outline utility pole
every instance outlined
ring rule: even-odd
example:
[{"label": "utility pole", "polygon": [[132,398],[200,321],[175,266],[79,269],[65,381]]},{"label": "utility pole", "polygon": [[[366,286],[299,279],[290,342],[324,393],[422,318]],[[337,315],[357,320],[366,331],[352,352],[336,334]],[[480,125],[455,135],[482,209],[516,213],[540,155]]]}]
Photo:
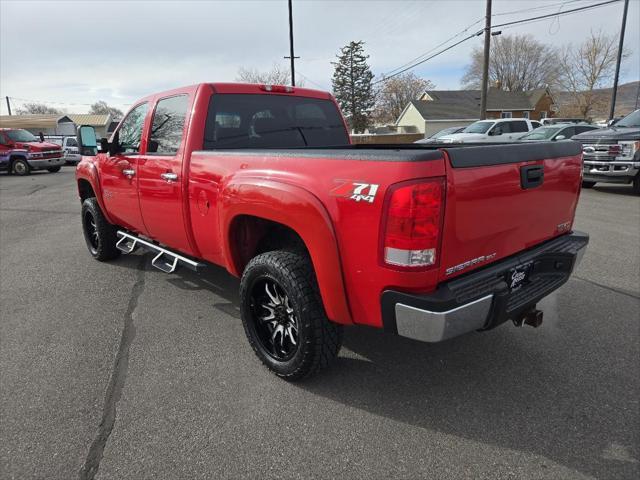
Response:
[{"label": "utility pole", "polygon": [[486,0],[486,12],[484,34],[484,58],[481,91],[481,104],[480,119],[482,120],[486,118],[487,99],[488,91],[488,80],[489,58],[490,47],[491,27],[491,20],[492,0]]},{"label": "utility pole", "polygon": [[10,101],[8,96],[6,96],[6,102],[8,111],[8,115],[11,116],[12,114],[11,110]]},{"label": "utility pole", "polygon": [[288,0],[289,25],[289,30],[290,52],[290,56],[285,56],[284,59],[290,59],[291,63],[291,85],[295,87],[295,59],[300,58],[295,56],[294,53],[293,27],[292,1],[293,0]]},{"label": "utility pole", "polygon": [[620,68],[623,50],[626,22],[629,0],[625,0],[619,43],[614,81],[611,100],[611,105],[609,117],[609,121],[613,119],[615,115],[615,109]]}]

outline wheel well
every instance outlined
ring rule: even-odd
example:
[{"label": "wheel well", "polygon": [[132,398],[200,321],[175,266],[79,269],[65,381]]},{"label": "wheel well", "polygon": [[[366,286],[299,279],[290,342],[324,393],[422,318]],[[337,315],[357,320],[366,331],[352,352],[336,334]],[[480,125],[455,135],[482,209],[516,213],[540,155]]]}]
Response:
[{"label": "wheel well", "polygon": [[21,155],[12,155],[9,159],[10,165],[12,165],[14,161],[19,160],[27,160],[25,156]]},{"label": "wheel well", "polygon": [[290,250],[303,251],[308,254],[306,246],[301,238],[294,230],[287,226],[279,223],[257,217],[246,215],[240,215],[233,220],[230,228],[229,235],[231,254],[237,272],[242,272],[249,261],[256,256],[269,251],[280,250]]},{"label": "wheel well", "polygon": [[95,197],[95,193],[89,181],[82,179],[78,181],[78,190],[80,198],[81,203],[88,198]]}]

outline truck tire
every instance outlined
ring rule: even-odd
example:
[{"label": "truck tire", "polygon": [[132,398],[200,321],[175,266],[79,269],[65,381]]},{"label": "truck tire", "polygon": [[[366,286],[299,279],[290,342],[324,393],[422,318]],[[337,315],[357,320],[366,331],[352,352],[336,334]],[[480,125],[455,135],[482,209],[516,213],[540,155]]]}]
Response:
[{"label": "truck tire", "polygon": [[294,381],[313,375],[330,364],[337,355],[342,344],[343,326],[329,321],[324,311],[310,259],[306,254],[280,250],[261,254],[253,258],[245,268],[240,285],[241,313],[243,326],[249,342],[257,356],[270,370],[283,379]]},{"label": "truck tire", "polygon": [[90,253],[97,261],[105,261],[117,258],[120,254],[120,250],[116,248],[117,237],[116,232],[116,227],[108,222],[104,216],[95,197],[91,197],[84,200],[82,207],[82,225],[85,240]]},{"label": "truck tire", "polygon": [[24,158],[18,158],[12,161],[11,167],[11,171],[15,174],[21,176],[30,175],[31,169],[28,163]]},{"label": "truck tire", "polygon": [[582,184],[582,188],[586,188],[589,189],[594,187],[596,183],[597,182],[587,181],[583,181]]},{"label": "truck tire", "polygon": [[637,174],[633,181],[633,192],[638,195],[640,195],[640,174]]},{"label": "truck tire", "polygon": [[50,167],[46,169],[51,173],[55,173],[59,172],[61,168],[60,166],[55,166],[57,167]]}]

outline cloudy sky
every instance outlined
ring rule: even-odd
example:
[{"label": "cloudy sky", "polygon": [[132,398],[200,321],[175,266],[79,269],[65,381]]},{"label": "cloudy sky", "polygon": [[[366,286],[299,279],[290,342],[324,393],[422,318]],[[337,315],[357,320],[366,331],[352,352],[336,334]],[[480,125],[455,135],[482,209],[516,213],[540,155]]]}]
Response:
[{"label": "cloudy sky", "polygon": [[[275,61],[286,65],[283,56],[288,54],[287,0],[214,0],[62,1],[0,0],[0,113],[6,113],[5,96],[11,97],[14,108],[26,100],[46,101],[68,112],[86,112],[90,103],[100,99],[124,109],[138,97],[169,88],[206,81],[233,81],[240,67],[268,69]],[[388,72],[424,53],[468,27],[466,35],[482,28],[485,0],[399,0],[393,1],[349,0],[294,0],[294,29],[298,70],[309,87],[330,89],[332,70],[331,62],[340,47],[352,40],[364,40],[372,69],[376,75]],[[617,34],[621,23],[622,1],[592,10],[504,29],[502,33],[531,33],[541,41],[557,45],[582,42],[592,29]],[[438,88],[456,89],[469,59],[471,49],[482,44],[482,37],[477,37],[416,68],[415,73],[434,82]],[[493,0],[494,24],[507,22],[597,3],[604,0]],[[640,78],[640,0],[630,0],[626,39],[632,54],[623,66],[622,83]]]}]

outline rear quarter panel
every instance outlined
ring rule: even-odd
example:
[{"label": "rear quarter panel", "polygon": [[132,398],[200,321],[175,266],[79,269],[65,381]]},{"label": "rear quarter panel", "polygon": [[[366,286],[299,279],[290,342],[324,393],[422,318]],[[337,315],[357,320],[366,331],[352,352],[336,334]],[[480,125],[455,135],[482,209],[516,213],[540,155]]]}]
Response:
[{"label": "rear quarter panel", "polygon": [[[191,159],[191,172],[189,186],[191,221],[198,246],[205,259],[225,265],[226,253],[220,250],[224,242],[224,224],[230,223],[226,212],[233,207],[225,193],[229,187],[260,179],[275,184],[289,185],[306,190],[326,212],[331,222],[339,257],[339,273],[344,283],[350,311],[354,323],[381,326],[380,295],[384,289],[399,286],[408,291],[431,291],[437,283],[437,268],[416,272],[398,271],[383,265],[380,260],[380,232],[385,194],[390,185],[407,179],[443,176],[446,172],[441,154],[436,160],[412,162],[374,160],[361,156],[357,158],[324,158],[320,156],[276,151],[272,153],[252,154],[241,152],[193,152]],[[282,211],[281,224],[294,225],[303,222],[318,222],[317,217],[306,214],[308,206],[292,202],[274,190],[271,195],[263,196],[255,201],[274,203]],[[365,185],[361,191],[369,193],[371,185],[377,186],[371,202],[362,199],[358,202],[353,198],[354,184]],[[332,248],[323,239],[322,234],[303,237],[306,243],[322,241],[322,245],[307,247],[311,251],[317,248]],[[215,212],[217,226],[213,227],[211,214],[203,214],[203,206],[207,202]],[[321,289],[338,287],[321,285]],[[242,213],[240,209],[234,212],[238,215]]]}]

